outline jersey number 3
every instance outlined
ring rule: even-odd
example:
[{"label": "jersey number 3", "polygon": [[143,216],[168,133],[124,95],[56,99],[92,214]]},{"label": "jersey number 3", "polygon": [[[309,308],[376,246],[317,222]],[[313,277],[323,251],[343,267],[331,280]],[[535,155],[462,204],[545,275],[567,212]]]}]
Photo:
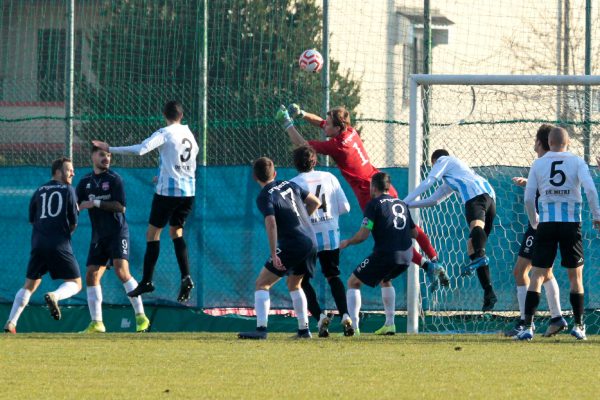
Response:
[{"label": "jersey number 3", "polygon": [[184,150],[182,154],[180,154],[180,161],[182,162],[186,162],[190,159],[191,155],[191,151],[193,146],[191,141],[189,139],[185,138],[182,140],[182,144],[186,146],[185,147]]}]

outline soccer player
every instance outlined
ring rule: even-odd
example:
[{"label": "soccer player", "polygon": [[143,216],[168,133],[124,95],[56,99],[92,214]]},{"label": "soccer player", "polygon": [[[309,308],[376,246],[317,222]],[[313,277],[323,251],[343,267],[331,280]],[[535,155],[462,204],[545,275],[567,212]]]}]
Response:
[{"label": "soccer player", "polygon": [[[594,228],[600,230],[600,206],[596,189],[588,168],[584,160],[567,151],[570,137],[564,128],[554,127],[549,134],[549,151],[542,157],[535,160],[530,170],[525,191],[525,206],[531,226],[537,230],[535,248],[533,254],[531,276],[525,302],[525,329],[515,337],[520,340],[530,340],[534,337],[533,318],[539,304],[542,282],[548,278],[555,259],[558,247],[561,253],[561,265],[566,268],[570,283],[570,302],[573,308],[574,324],[571,335],[580,340],[586,340],[586,328],[583,320],[584,312],[584,289],[582,280],[584,259],[581,229],[581,208],[582,204],[581,187],[583,186],[591,210]],[[536,190],[540,195],[538,202],[539,215],[535,206]]]},{"label": "soccer player", "polygon": [[[517,286],[517,296],[519,307],[520,317],[515,326],[511,329],[505,332],[506,336],[513,337],[523,330],[525,315],[525,300],[529,283],[529,273],[531,269],[531,262],[535,241],[536,230],[529,225],[523,237],[519,253],[514,267],[513,272]],[[551,314],[551,319],[544,336],[549,337],[555,335],[565,329],[568,325],[561,312],[559,287],[551,270],[548,274],[548,279],[544,281],[543,285],[545,289],[548,306]],[[547,124],[543,124],[539,128],[537,132],[534,146],[534,150],[539,158],[542,157],[550,150],[548,142],[549,131],[555,126]],[[516,177],[511,180],[518,186],[524,187],[527,183],[527,179],[522,177]],[[536,192],[536,210],[539,196],[539,192]]]},{"label": "soccer player", "polygon": [[317,197],[290,181],[275,181],[275,170],[272,160],[262,156],[253,163],[253,176],[262,189],[257,198],[257,207],[263,215],[270,251],[270,256],[258,276],[255,287],[255,308],[257,319],[257,331],[242,332],[237,335],[241,339],[266,339],[270,300],[269,291],[272,286],[283,277],[287,275],[287,284],[298,321],[297,339],[311,339],[308,322],[307,300],[301,286],[304,275],[312,276],[315,264],[316,249],[309,217],[321,204]]},{"label": "soccer player", "polygon": [[183,106],[178,101],[169,101],[163,107],[163,114],[167,125],[155,132],[140,144],[121,147],[109,147],[107,143],[94,140],[93,144],[103,150],[115,154],[132,154],[141,156],[157,148],[160,155],[160,169],[152,204],[146,237],[147,245],[144,259],[143,276],[137,287],[127,294],[132,298],[154,290],[152,279],[160,248],[160,234],[168,222],[170,226],[169,233],[172,240],[181,275],[180,289],[177,300],[182,303],[189,300],[191,290],[194,286],[190,273],[187,245],[183,236],[183,228],[186,220],[193,207],[195,192],[195,181],[196,159],[199,149],[193,134],[186,125],[182,125],[183,113]]},{"label": "soccer player", "polygon": [[371,192],[372,200],[366,205],[362,225],[358,232],[350,239],[343,240],[340,244],[340,249],[365,241],[372,232],[375,243],[372,254],[367,257],[354,271],[348,280],[347,301],[354,334],[359,334],[359,314],[361,306],[361,295],[360,288],[363,283],[371,287],[376,287],[382,280],[394,278],[406,270],[412,258],[412,239],[418,235],[407,206],[403,201],[390,195],[389,191],[391,186],[390,178],[388,174],[380,172],[373,175],[371,182]]},{"label": "soccer player", "polygon": [[[370,187],[371,176],[379,172],[371,163],[362,141],[358,133],[351,125],[349,112],[344,107],[336,107],[327,112],[327,117],[324,121],[321,117],[303,110],[296,104],[291,104],[288,111],[285,106],[281,106],[275,118],[286,131],[293,144],[297,146],[310,145],[320,154],[328,155],[334,159],[343,176],[350,185],[358,200],[360,207],[364,212],[366,204],[371,200]],[[429,261],[421,256],[417,250],[413,248],[413,261],[427,272],[431,290],[435,290],[439,283],[443,286],[449,286],[449,280],[443,267],[438,264],[437,254],[427,236],[420,227],[416,227],[418,233],[417,242],[429,258]],[[381,290],[384,309],[387,317],[385,325],[374,333],[386,335],[395,333],[395,325],[391,324],[395,311],[395,289],[390,281],[384,281]],[[331,140],[325,141],[312,140],[307,142],[297,130],[292,119],[290,113],[295,117],[300,117],[312,125],[323,129],[326,136]],[[388,190],[393,197],[397,197],[397,193],[393,186]]]},{"label": "soccer player", "polygon": [[[100,284],[101,279],[107,267],[111,262],[117,276],[122,283],[126,293],[131,291],[137,286],[137,282],[131,275],[129,271],[129,231],[125,216],[126,203],[124,186],[121,177],[115,172],[110,170],[111,154],[99,148],[94,146],[91,155],[93,166],[93,171],[82,178],[77,186],[76,191],[80,210],[87,209],[92,227],[92,236],[87,259],[86,283],[87,287],[87,299],[92,321],[84,332],[91,333],[106,332],[102,317],[102,290]],[[136,332],[145,332],[149,327],[149,321],[144,312],[141,296],[128,297],[134,309],[136,322]]]},{"label": "soccer player", "polygon": [[[291,180],[305,190],[314,194],[321,201],[321,205],[318,209],[310,218],[311,226],[317,242],[317,256],[320,262],[322,271],[330,286],[332,295],[341,318],[346,336],[351,326],[351,322],[348,312],[344,284],[340,278],[339,257],[339,244],[340,240],[339,225],[339,216],[348,213],[350,209],[350,205],[338,180],[334,175],[328,172],[313,170],[317,163],[317,153],[311,146],[300,146],[293,151],[294,165],[300,174]],[[318,321],[319,337],[325,337],[329,336],[328,328],[331,320],[320,307],[314,289],[310,283],[310,278],[306,276],[302,281],[302,288],[305,293],[308,304],[308,309]]]},{"label": "soccer player", "polygon": [[[461,276],[470,276],[475,269],[484,294],[482,310],[484,312],[492,310],[497,300],[490,278],[489,265],[489,259],[486,255],[485,248],[488,236],[491,232],[496,213],[495,192],[487,180],[477,174],[463,162],[457,158],[449,155],[448,150],[438,149],[433,152],[431,158],[432,168],[426,179],[403,200],[412,208],[435,206],[455,192],[459,193],[464,204],[466,220],[469,225],[470,235],[467,244],[468,252],[471,262],[466,266],[462,268]],[[443,182],[429,198],[418,200],[415,199],[421,195],[434,185],[438,180]]]},{"label": "soccer player", "polygon": [[63,157],[53,161],[51,169],[52,179],[37,189],[30,200],[29,209],[29,221],[32,225],[31,252],[24,286],[16,294],[8,320],[4,327],[4,332],[16,333],[16,328],[19,317],[28,303],[31,296],[39,286],[43,275],[49,272],[51,279],[55,280],[59,279],[64,281],[55,291],[46,293],[44,297],[49,308],[50,314],[55,320],[61,320],[61,311],[57,302],[73,296],[81,290],[81,280],[79,266],[73,254],[71,243],[71,236],[77,225],[78,219],[77,197],[71,184],[74,176],[74,169],[70,159]]}]

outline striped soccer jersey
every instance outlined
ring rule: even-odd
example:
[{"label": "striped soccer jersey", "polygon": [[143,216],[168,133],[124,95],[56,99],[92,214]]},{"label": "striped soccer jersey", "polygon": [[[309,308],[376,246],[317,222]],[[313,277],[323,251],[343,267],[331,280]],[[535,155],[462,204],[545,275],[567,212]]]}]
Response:
[{"label": "striped soccer jersey", "polygon": [[[548,152],[542,157],[535,160],[530,170],[525,191],[525,206],[532,226],[536,228],[538,222],[581,222],[581,213],[582,203],[581,186],[583,186],[591,209],[594,220],[600,220],[600,207],[598,203],[598,195],[588,167],[583,159],[569,152],[552,152]],[[535,209],[535,198],[536,190],[540,191],[538,203],[539,215]]]},{"label": "striped soccer jersey", "polygon": [[340,243],[339,220],[339,216],[349,212],[350,206],[337,178],[332,174],[328,172],[314,170],[306,173],[301,173],[290,181],[297,183],[302,188],[314,194],[322,203],[321,207],[310,216],[311,225],[314,233],[317,244],[317,251],[330,250],[338,249]]},{"label": "striped soccer jersey", "polygon": [[160,156],[159,174],[155,191],[158,195],[173,197],[190,197],[195,196],[195,181],[196,159],[199,149],[193,134],[187,126],[175,123],[158,130],[140,144],[136,145],[119,147],[110,147],[109,152],[117,154],[132,154],[143,155],[157,148]]}]

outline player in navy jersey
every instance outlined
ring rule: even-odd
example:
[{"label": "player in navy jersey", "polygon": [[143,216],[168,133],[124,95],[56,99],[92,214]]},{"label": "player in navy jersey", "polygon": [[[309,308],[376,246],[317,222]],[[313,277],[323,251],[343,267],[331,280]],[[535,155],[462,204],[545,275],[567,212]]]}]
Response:
[{"label": "player in navy jersey", "polygon": [[[489,259],[486,254],[486,246],[487,240],[492,230],[496,213],[495,192],[487,180],[476,173],[461,160],[449,154],[446,149],[438,149],[433,152],[431,156],[432,167],[426,179],[403,199],[410,208],[427,207],[435,206],[456,192],[459,194],[464,205],[465,215],[469,227],[470,233],[467,243],[467,252],[471,262],[462,268],[461,277],[470,276],[475,270],[484,293],[482,311],[491,311],[498,300],[492,286],[489,268]],[[430,197],[419,200],[415,200],[433,186],[437,182],[443,182]]]},{"label": "player in navy jersey", "polygon": [[[530,170],[525,191],[525,206],[531,226],[537,230],[535,247],[533,252],[531,277],[525,301],[525,327],[515,338],[519,340],[530,340],[534,337],[533,318],[539,304],[542,283],[549,276],[559,247],[561,254],[561,265],[566,268],[570,283],[570,302],[573,308],[574,326],[570,334],[579,340],[586,340],[586,328],[583,321],[584,311],[584,299],[583,272],[584,259],[581,229],[581,212],[582,204],[581,187],[584,188],[592,216],[593,227],[600,230],[600,205],[597,191],[587,165],[584,160],[567,151],[569,143],[569,135],[565,129],[556,127],[549,132],[549,151],[542,157],[535,160]],[[538,212],[535,206],[536,191],[539,191]]]},{"label": "player in navy jersey", "polygon": [[[524,329],[525,311],[525,300],[529,283],[529,273],[531,269],[531,261],[535,244],[536,230],[529,224],[523,238],[515,265],[513,271],[517,287],[517,298],[520,312],[520,316],[514,327],[506,331],[505,335],[511,337],[515,336]],[[543,284],[546,294],[548,307],[551,315],[551,319],[544,336],[549,337],[555,335],[566,328],[568,325],[566,321],[562,316],[559,287],[551,270]],[[534,150],[539,158],[544,156],[549,150],[548,138],[550,130],[555,126],[543,123],[538,129],[534,145]],[[524,187],[527,182],[527,178],[519,177],[515,177],[511,180],[518,186]],[[539,191],[536,195],[536,208],[539,195]]]},{"label": "player in navy jersey", "polygon": [[[126,201],[124,186],[121,177],[115,172],[110,170],[111,154],[99,148],[94,146],[91,155],[94,170],[82,178],[76,188],[80,211],[87,208],[92,226],[92,236],[86,263],[87,267],[86,278],[88,304],[92,321],[84,333],[106,332],[102,317],[102,302],[103,298],[100,283],[102,277],[108,265],[112,264],[118,278],[123,284],[126,293],[131,291],[137,286],[137,282],[131,275],[129,271],[129,254],[130,250],[128,225],[125,217]],[[136,332],[146,331],[149,327],[149,321],[144,312],[141,296],[129,298],[135,312],[136,326]]]},{"label": "player in navy jersey", "polygon": [[385,280],[391,280],[407,270],[412,258],[412,239],[417,237],[417,231],[407,206],[402,200],[392,197],[389,193],[391,182],[388,174],[380,172],[373,175],[371,182],[371,194],[372,200],[365,206],[364,217],[361,228],[351,239],[343,240],[340,244],[340,249],[363,242],[372,234],[375,244],[372,252],[354,271],[348,280],[347,300],[348,308],[355,334],[359,334],[359,315],[361,304],[361,297],[360,288],[363,283],[373,288]]},{"label": "player in navy jersey", "polygon": [[287,274],[287,285],[298,321],[297,338],[311,338],[308,326],[307,300],[301,286],[304,275],[312,276],[315,264],[316,249],[310,224],[309,217],[321,204],[319,199],[293,182],[275,180],[275,169],[272,161],[265,156],[256,160],[253,165],[253,176],[262,189],[257,198],[257,206],[263,216],[269,244],[270,256],[257,278],[255,286],[255,308],[257,319],[257,331],[242,332],[237,335],[241,339],[266,339],[268,318],[270,303],[269,288]]},{"label": "player in navy jersey", "polygon": [[81,282],[79,266],[73,254],[71,243],[71,234],[76,229],[78,218],[77,197],[71,184],[74,176],[74,169],[70,159],[63,157],[53,161],[51,169],[53,179],[39,187],[34,193],[29,204],[29,222],[33,225],[31,241],[31,253],[24,286],[16,294],[8,320],[4,327],[5,332],[16,333],[17,322],[22,312],[27,305],[32,294],[39,287],[43,275],[49,273],[53,280],[65,280],[55,291],[46,293],[44,297],[50,311],[51,316],[56,320],[61,320],[61,313],[58,302],[77,294],[81,289]]},{"label": "player in navy jersey", "polygon": [[[317,153],[311,146],[300,146],[293,151],[294,165],[299,173],[292,181],[319,198],[321,205],[310,219],[311,225],[317,244],[317,256],[320,262],[322,272],[330,286],[332,295],[339,313],[345,335],[351,328],[351,322],[348,312],[344,284],[340,278],[339,257],[339,216],[348,213],[350,209],[350,205],[338,180],[334,175],[328,172],[313,170],[317,163]],[[310,313],[318,321],[319,337],[329,337],[328,327],[331,321],[329,317],[320,307],[315,291],[310,282],[309,278],[305,276],[302,282],[302,288],[306,296]]]},{"label": "player in navy jersey", "polygon": [[193,134],[186,125],[182,125],[183,113],[183,106],[178,101],[169,101],[163,107],[163,113],[167,126],[158,130],[140,144],[120,147],[109,147],[107,143],[95,140],[91,143],[107,152],[118,154],[126,154],[143,155],[157,148],[160,155],[160,171],[156,184],[146,236],[147,245],[144,259],[143,276],[137,287],[128,293],[131,298],[154,290],[152,279],[160,249],[160,235],[164,227],[169,224],[169,234],[172,240],[181,275],[180,289],[177,298],[178,302],[187,302],[194,284],[191,278],[187,246],[183,236],[183,229],[185,222],[193,207],[195,195],[195,181],[196,159],[199,149]]}]

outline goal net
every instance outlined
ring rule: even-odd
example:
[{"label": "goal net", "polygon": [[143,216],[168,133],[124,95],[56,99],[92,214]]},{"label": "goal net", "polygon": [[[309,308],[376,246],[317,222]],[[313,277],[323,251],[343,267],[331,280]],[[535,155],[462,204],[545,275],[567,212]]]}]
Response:
[{"label": "goal net", "polygon": [[[482,313],[483,292],[476,276],[460,278],[460,267],[470,262],[466,252],[469,230],[464,214],[464,206],[456,194],[437,206],[418,210],[414,214],[430,238],[451,278],[451,286],[432,293],[427,292],[422,273],[413,293],[420,297],[413,309],[409,309],[409,316],[419,317],[420,331],[433,332],[499,332],[511,325],[519,313],[513,269],[528,222],[523,203],[524,189],[512,183],[512,177],[527,177],[529,168],[536,157],[533,147],[537,130],[543,122],[566,127],[572,139],[568,150],[587,160],[597,187],[600,179],[595,159],[600,155],[598,134],[600,117],[600,77],[566,76],[457,76],[413,75],[411,96],[411,140],[410,185],[413,189],[431,170],[430,156],[434,150],[443,148],[462,160],[491,183],[496,193],[497,216],[486,248],[490,261],[491,278],[498,300],[492,312]],[[600,308],[600,290],[589,283],[597,281],[599,273],[596,267],[600,261],[598,234],[593,230],[588,205],[584,198],[582,231],[586,266],[584,270],[585,303],[590,325],[594,325],[595,315],[593,311]],[[568,278],[558,256],[554,270],[561,292],[561,304],[565,317],[571,313]],[[546,299],[542,294],[538,327],[542,329],[548,319]]]}]

